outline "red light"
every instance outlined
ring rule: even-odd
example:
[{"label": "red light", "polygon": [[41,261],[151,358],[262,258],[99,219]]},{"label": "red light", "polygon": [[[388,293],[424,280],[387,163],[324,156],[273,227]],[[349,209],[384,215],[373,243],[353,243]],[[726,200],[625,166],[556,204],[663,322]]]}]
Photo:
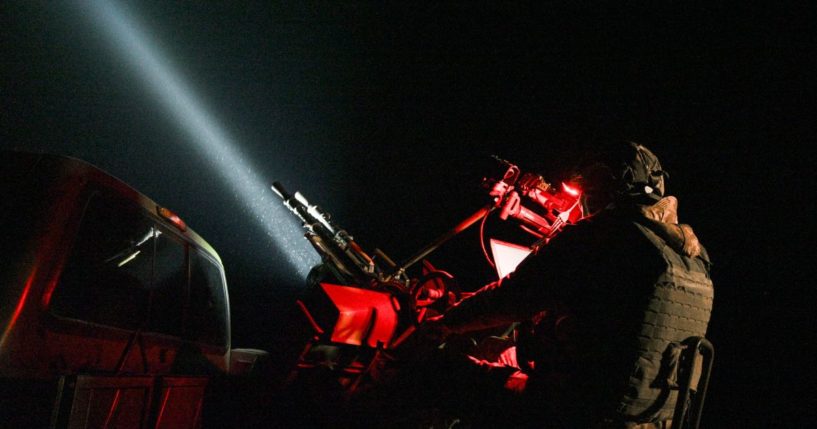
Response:
[{"label": "red light", "polygon": [[159,215],[173,224],[177,228],[182,231],[185,231],[187,227],[184,221],[175,213],[168,209],[161,207],[157,207],[157,211]]},{"label": "red light", "polygon": [[576,188],[570,186],[563,182],[562,183],[562,187],[565,192],[577,198],[580,194],[580,190]]}]

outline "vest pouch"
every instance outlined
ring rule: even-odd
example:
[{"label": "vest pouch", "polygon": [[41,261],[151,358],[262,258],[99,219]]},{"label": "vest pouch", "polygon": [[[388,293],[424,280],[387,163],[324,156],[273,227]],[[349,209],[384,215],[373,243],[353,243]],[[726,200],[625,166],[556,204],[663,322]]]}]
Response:
[{"label": "vest pouch", "polygon": [[691,390],[696,391],[702,371],[702,363],[701,359],[695,360],[695,366],[690,368],[689,361],[695,359],[695,353],[688,352],[692,346],[676,342],[672,342],[667,347],[662,357],[662,361],[661,368],[658,375],[652,385],[652,387],[661,388],[668,388],[677,391],[680,387],[677,380],[682,379],[683,372],[688,371],[692,371],[691,375]]}]

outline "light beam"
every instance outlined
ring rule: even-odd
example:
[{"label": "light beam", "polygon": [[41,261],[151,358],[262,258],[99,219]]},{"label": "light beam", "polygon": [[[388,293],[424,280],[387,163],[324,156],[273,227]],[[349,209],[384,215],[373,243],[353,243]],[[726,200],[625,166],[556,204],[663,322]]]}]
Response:
[{"label": "light beam", "polygon": [[290,266],[300,275],[305,277],[311,266],[318,262],[318,256],[302,237],[297,225],[293,219],[273,196],[265,181],[258,177],[249,161],[242,157],[235,142],[195,96],[193,92],[133,20],[128,13],[113,1],[97,0],[77,3],[92,18],[94,23],[110,38],[121,56],[136,69],[160,101],[175,118],[193,140],[195,149],[201,152],[215,166],[219,175],[231,188],[272,240],[284,253]]}]

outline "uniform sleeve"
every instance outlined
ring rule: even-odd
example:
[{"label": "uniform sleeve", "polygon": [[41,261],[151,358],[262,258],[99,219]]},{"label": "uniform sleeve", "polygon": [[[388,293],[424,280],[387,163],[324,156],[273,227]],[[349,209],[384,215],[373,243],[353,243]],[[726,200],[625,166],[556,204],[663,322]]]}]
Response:
[{"label": "uniform sleeve", "polygon": [[492,284],[481,289],[473,295],[447,311],[442,320],[444,325],[453,332],[461,333],[504,325],[528,318],[562,298],[566,290],[575,282],[576,272],[575,258],[581,258],[583,251],[581,231],[565,231],[550,242],[539,254],[530,256],[508,277],[499,284]]}]

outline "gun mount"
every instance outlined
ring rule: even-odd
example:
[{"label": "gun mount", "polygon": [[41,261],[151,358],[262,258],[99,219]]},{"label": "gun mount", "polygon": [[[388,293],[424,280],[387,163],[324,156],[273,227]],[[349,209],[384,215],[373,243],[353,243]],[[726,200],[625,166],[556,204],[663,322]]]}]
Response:
[{"label": "gun mount", "polygon": [[[494,212],[502,220],[512,220],[533,237],[533,243],[523,246],[512,245],[522,250],[511,267],[500,267],[499,246],[492,247],[496,265],[485,248],[483,235],[481,241],[483,251],[490,264],[496,266],[500,278],[512,270],[521,259],[545,244],[567,224],[577,221],[583,216],[579,190],[567,182],[555,188],[538,175],[522,172],[515,164],[496,158],[506,169],[501,179],[485,178],[482,183],[490,198],[486,204],[400,264],[395,263],[379,249],[370,254],[363,250],[348,232],[334,223],[329,213],[310,203],[299,191],[291,195],[280,182],[273,183],[272,188],[286,206],[303,224],[305,237],[322,257],[322,263],[313,269],[308,279],[308,291],[297,303],[312,332],[311,339],[305,347],[290,378],[293,383],[309,371],[315,370],[324,375],[328,374],[350,396],[365,380],[376,383],[390,361],[394,361],[393,355],[411,336],[427,317],[442,313],[462,297],[453,275],[434,268],[425,258],[451,239],[478,222],[484,222]],[[410,268],[422,261],[421,274],[415,278],[408,274]]]}]

